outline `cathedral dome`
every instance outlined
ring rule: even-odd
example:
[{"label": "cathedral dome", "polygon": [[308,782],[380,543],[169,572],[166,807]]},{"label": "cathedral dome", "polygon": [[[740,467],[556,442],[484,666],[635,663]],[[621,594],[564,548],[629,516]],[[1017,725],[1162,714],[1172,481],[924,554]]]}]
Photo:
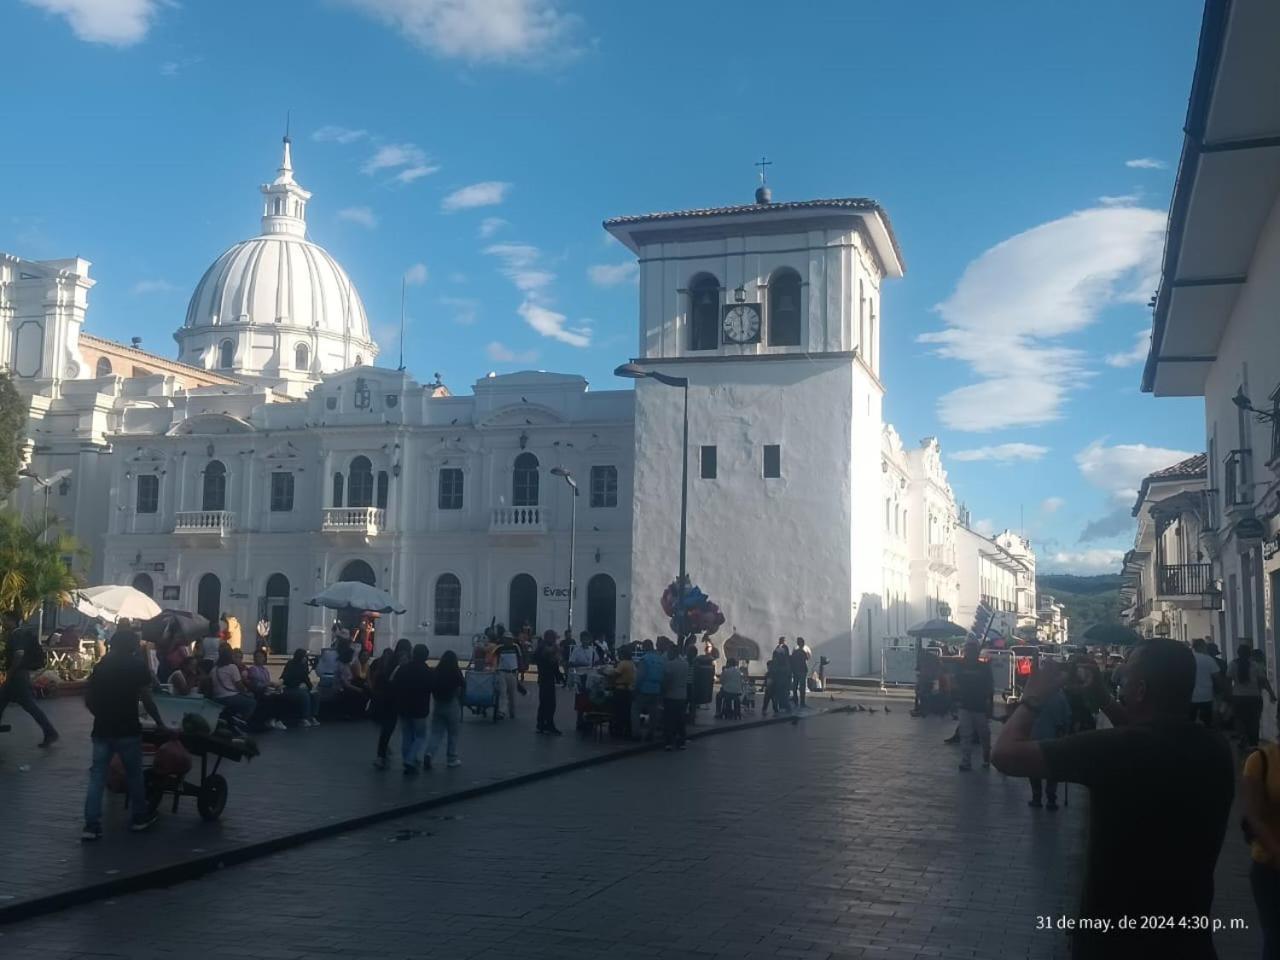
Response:
[{"label": "cathedral dome", "polygon": [[216,259],[202,277],[191,298],[183,327],[174,335],[180,345],[180,358],[188,363],[241,375],[283,381],[314,381],[319,375],[374,361],[378,350],[371,337],[363,301],[345,271],[326,250],[306,238],[305,209],[311,195],[293,179],[290,143],[286,137],[282,163],[274,180],[260,188],[264,198],[261,235],[233,245]]}]

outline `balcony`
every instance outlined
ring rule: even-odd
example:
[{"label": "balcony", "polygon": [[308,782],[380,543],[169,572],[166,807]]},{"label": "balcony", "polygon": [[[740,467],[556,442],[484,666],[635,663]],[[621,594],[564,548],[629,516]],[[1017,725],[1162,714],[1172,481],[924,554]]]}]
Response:
[{"label": "balcony", "polygon": [[1160,565],[1157,569],[1157,597],[1178,598],[1199,597],[1208,592],[1213,585],[1212,565],[1207,563]]},{"label": "balcony", "polygon": [[176,513],[174,533],[198,537],[221,538],[235,530],[235,513],[228,511],[184,511]]},{"label": "balcony", "polygon": [[324,508],[321,528],[323,532],[358,534],[367,537],[374,537],[385,527],[385,509],[372,507],[340,507],[336,508]]},{"label": "balcony", "polygon": [[493,509],[491,516],[490,533],[545,533],[547,529],[547,509],[539,506],[524,506],[520,507],[498,507]]},{"label": "balcony", "polygon": [[928,549],[928,557],[930,569],[943,574],[949,574],[955,571],[957,567],[955,547],[950,544],[929,544]]}]

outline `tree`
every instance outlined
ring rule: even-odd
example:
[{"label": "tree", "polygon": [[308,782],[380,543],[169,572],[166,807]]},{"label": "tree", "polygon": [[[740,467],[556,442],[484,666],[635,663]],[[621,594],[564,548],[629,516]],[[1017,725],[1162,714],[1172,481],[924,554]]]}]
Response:
[{"label": "tree", "polygon": [[73,601],[75,591],[80,584],[65,558],[82,552],[76,540],[67,534],[51,536],[46,540],[44,527],[38,523],[26,523],[15,512],[0,513],[0,609],[10,612],[24,620],[32,616],[45,601],[65,606]]},{"label": "tree", "polygon": [[21,455],[28,412],[28,404],[14,386],[11,377],[7,372],[0,370],[0,499],[4,499],[16,485],[21,462]]}]

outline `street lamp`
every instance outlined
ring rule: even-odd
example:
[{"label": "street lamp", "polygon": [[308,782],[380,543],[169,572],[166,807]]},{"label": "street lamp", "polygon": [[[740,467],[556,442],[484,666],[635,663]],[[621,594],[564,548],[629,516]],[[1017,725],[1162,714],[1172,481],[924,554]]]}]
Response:
[{"label": "street lamp", "polygon": [[566,637],[569,643],[573,643],[572,612],[575,586],[574,575],[574,559],[576,551],[576,500],[578,496],[578,486],[570,471],[561,466],[551,468],[551,474],[563,478],[571,490],[571,532],[569,554],[568,608],[566,630]]},{"label": "street lamp", "polygon": [[680,530],[679,537],[678,608],[680,612],[681,644],[684,640],[684,615],[683,602],[687,585],[686,555],[687,533],[689,424],[688,401],[689,378],[672,376],[653,370],[649,370],[635,363],[619,365],[614,371],[617,376],[630,379],[652,379],[664,385],[681,388],[683,392],[683,431]]},{"label": "street lamp", "polygon": [[[43,518],[41,536],[42,543],[48,543],[49,509],[49,499],[52,486],[66,480],[71,476],[73,471],[69,469],[58,470],[49,477],[42,477],[29,467],[19,470],[18,475],[32,480],[34,486],[42,487],[44,492]],[[43,638],[44,632],[44,603],[40,602],[38,611],[37,636]]]}]

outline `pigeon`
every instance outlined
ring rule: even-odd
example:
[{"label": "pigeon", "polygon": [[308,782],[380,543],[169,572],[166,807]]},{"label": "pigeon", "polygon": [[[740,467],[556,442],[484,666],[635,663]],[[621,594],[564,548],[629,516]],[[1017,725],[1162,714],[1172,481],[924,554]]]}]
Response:
[{"label": "pigeon", "polygon": [[456,419],[455,417],[452,421],[451,419],[451,425],[456,424],[458,421],[457,417]]},{"label": "pigeon", "polygon": [[529,402],[526,397],[522,396],[521,398],[522,402],[526,402],[525,403]]},{"label": "pigeon", "polygon": [[884,712],[887,714],[891,712],[889,707],[887,703],[884,707]]},{"label": "pigeon", "polygon": [[874,714],[880,712],[875,708],[870,708],[867,712]]}]

